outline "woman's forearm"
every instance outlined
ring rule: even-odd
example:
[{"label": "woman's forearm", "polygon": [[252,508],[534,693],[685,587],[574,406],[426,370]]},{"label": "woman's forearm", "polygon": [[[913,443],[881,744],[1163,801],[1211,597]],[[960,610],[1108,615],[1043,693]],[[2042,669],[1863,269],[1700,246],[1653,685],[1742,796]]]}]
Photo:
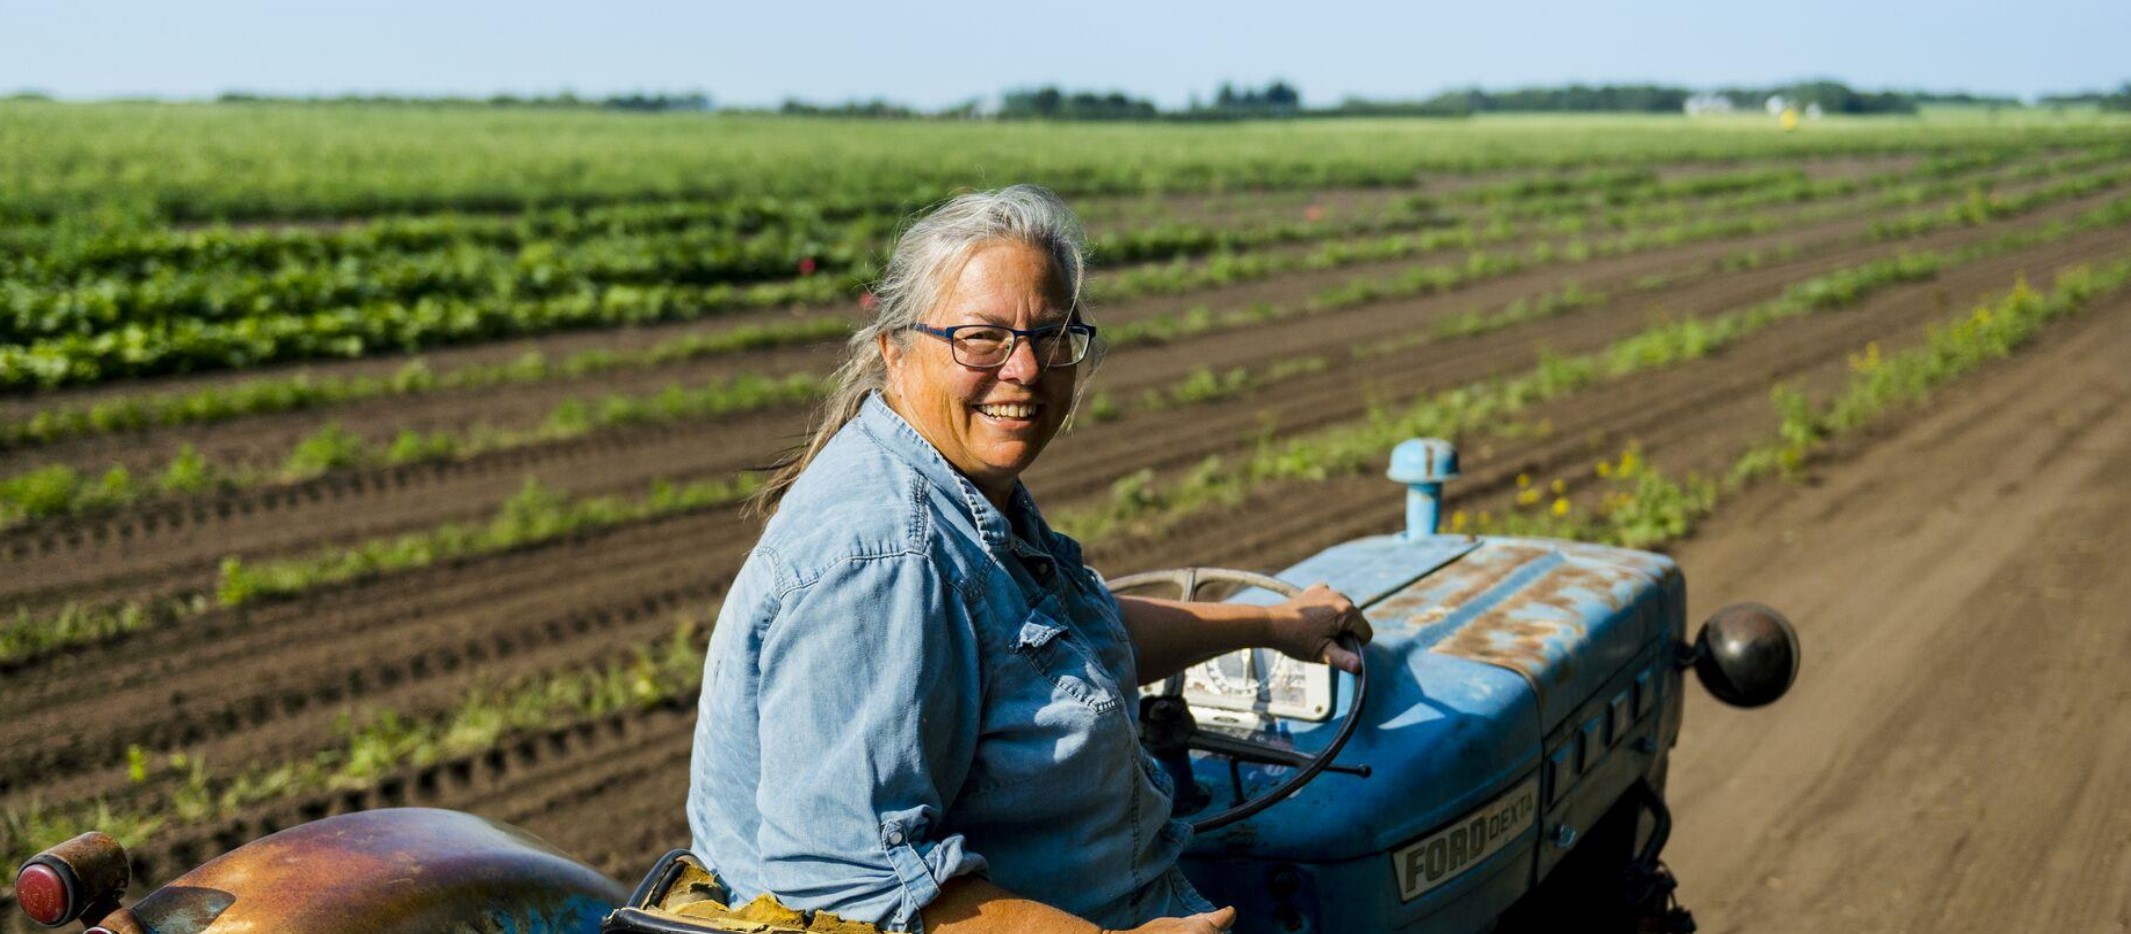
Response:
[{"label": "woman's forearm", "polygon": [[933,934],[1104,934],[1098,926],[1060,909],[1016,895],[981,877],[964,876],[952,880],[942,887],[939,897],[920,912],[926,931]]},{"label": "woman's forearm", "polygon": [[1160,680],[1198,663],[1238,649],[1268,644],[1272,613],[1267,607],[1238,604],[1198,602],[1191,603],[1130,596],[1117,597],[1124,624],[1138,653],[1138,675],[1143,684]]}]

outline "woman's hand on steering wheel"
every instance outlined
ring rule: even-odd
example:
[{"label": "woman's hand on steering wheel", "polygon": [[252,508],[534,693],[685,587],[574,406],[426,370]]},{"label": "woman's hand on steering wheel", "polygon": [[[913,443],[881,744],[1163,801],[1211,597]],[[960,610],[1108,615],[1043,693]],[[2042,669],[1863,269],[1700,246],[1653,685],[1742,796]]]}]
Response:
[{"label": "woman's hand on steering wheel", "polygon": [[1341,644],[1340,636],[1351,632],[1363,646],[1373,639],[1373,628],[1348,597],[1319,582],[1294,597],[1272,607],[1272,618],[1268,625],[1267,646],[1302,661],[1325,663],[1351,674],[1360,672],[1362,660],[1358,654]]}]

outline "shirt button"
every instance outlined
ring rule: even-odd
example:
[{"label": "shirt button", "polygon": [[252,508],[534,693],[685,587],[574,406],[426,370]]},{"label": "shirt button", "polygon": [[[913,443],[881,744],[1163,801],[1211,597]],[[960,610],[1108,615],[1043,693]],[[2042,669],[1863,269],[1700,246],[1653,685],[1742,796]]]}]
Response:
[{"label": "shirt button", "polygon": [[905,840],[905,835],[900,830],[889,832],[887,839],[888,844],[892,846],[900,846],[904,844]]}]

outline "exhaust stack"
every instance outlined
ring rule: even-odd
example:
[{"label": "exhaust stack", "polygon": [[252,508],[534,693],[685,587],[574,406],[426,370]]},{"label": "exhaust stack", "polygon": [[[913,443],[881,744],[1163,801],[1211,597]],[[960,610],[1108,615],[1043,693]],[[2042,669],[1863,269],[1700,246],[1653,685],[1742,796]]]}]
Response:
[{"label": "exhaust stack", "polygon": [[1459,476],[1456,448],[1448,441],[1431,438],[1415,438],[1400,443],[1393,449],[1387,476],[1408,488],[1406,503],[1407,528],[1403,537],[1412,540],[1439,534],[1442,488],[1444,483]]}]

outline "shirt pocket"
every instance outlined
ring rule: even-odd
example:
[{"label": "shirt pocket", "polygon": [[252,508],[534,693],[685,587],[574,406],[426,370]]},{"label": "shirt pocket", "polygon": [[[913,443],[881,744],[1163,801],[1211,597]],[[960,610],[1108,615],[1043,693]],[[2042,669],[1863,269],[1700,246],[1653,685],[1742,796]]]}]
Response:
[{"label": "shirt pocket", "polygon": [[1072,776],[1115,775],[1136,749],[1136,736],[1108,675],[1074,632],[1046,613],[1033,610],[1017,628],[1007,630],[1004,657],[998,660],[985,713],[985,729],[977,750],[977,768],[971,792],[977,796],[1029,782],[1046,783],[1052,792],[1019,802],[1013,809],[1023,817],[1056,809],[1065,814],[1085,805],[1057,782],[1073,782]]},{"label": "shirt pocket", "polygon": [[1115,710],[1120,705],[1117,693],[1095,650],[1071,630],[1037,609],[1021,625],[1012,649],[1013,655],[1034,668],[1051,687],[1056,697],[1075,701],[1100,712]]}]

